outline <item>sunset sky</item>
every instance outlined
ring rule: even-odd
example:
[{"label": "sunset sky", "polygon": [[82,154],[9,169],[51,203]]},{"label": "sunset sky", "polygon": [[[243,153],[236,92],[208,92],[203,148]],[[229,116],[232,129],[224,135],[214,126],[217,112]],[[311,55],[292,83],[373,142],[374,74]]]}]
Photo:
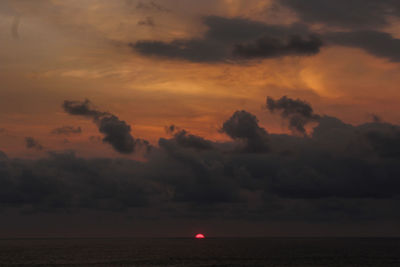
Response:
[{"label": "sunset sky", "polygon": [[0,0],[0,211],[7,218],[0,223],[0,237],[29,236],[164,236],[183,236],[202,231],[218,235],[370,235],[400,235],[400,219],[398,211],[400,191],[400,1],[394,0],[107,0]]}]

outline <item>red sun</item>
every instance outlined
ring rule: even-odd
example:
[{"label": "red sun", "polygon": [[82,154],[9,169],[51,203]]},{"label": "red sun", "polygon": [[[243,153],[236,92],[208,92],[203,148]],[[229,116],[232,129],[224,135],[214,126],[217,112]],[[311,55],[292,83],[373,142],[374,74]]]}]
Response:
[{"label": "red sun", "polygon": [[196,235],[195,238],[198,239],[203,239],[206,237],[202,234],[200,233]]}]

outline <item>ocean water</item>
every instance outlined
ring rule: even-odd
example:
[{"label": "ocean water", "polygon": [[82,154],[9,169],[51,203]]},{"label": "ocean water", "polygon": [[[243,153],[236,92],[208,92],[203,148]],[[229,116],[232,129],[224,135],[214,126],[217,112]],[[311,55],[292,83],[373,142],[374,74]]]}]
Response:
[{"label": "ocean water", "polygon": [[0,240],[0,266],[140,266],[400,266],[400,239],[394,238],[210,238],[201,240],[183,239],[26,239]]}]

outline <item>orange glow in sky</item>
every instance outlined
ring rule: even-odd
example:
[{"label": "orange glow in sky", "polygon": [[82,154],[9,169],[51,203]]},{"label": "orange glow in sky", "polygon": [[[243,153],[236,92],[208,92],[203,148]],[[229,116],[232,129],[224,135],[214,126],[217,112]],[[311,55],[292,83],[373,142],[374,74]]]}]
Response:
[{"label": "orange glow in sky", "polygon": [[[311,104],[317,113],[334,115],[347,123],[357,124],[365,122],[373,112],[387,122],[396,123],[400,121],[398,100],[400,96],[400,85],[399,65],[394,57],[360,46],[329,44],[322,46],[319,52],[311,55],[273,57],[234,62],[230,59],[211,61],[193,60],[171,56],[146,54],[132,48],[130,44],[149,41],[165,42],[164,46],[174,41],[189,40],[188,44],[200,40],[199,47],[211,35],[218,39],[218,32],[209,34],[210,26],[203,19],[208,16],[218,17],[220,21],[248,20],[243,26],[252,24],[284,27],[303,22],[286,9],[276,9],[273,1],[245,0],[185,1],[169,0],[154,2],[158,5],[143,4],[140,0],[118,1],[16,1],[4,0],[0,6],[0,27],[2,48],[0,52],[1,63],[0,70],[0,149],[12,157],[36,157],[45,155],[45,151],[72,150],[82,156],[121,156],[102,142],[95,125],[84,118],[72,117],[64,112],[60,106],[64,100],[83,100],[88,98],[101,110],[113,113],[132,127],[132,136],[148,140],[151,144],[156,145],[160,137],[168,137],[163,128],[171,124],[217,142],[229,139],[219,131],[223,122],[236,110],[246,110],[256,115],[261,125],[270,133],[287,132],[286,126],[278,118],[267,113],[264,108],[266,95],[278,98],[284,95],[305,100]],[[28,136],[34,137],[45,148],[40,151],[27,150],[23,140]],[[52,134],[53,130],[64,126],[81,127],[82,133],[62,134]],[[328,27],[319,29],[317,24],[307,23],[309,30],[321,35],[335,31]],[[396,37],[397,21],[391,21],[384,30]],[[214,50],[206,48],[194,51],[207,55]],[[218,31],[225,25],[214,23],[214,30]],[[17,13],[20,19],[13,25]]]}]

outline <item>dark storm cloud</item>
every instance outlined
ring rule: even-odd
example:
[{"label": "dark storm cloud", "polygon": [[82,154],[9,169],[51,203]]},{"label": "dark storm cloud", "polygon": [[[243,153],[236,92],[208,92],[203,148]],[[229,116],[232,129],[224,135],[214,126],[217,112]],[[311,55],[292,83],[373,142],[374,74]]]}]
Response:
[{"label": "dark storm cloud", "polygon": [[284,95],[281,99],[275,100],[271,97],[267,97],[266,106],[269,111],[273,113],[276,111],[280,112],[281,116],[289,120],[289,127],[293,132],[297,132],[302,134],[306,134],[305,125],[311,122],[319,121],[320,116],[314,113],[312,107],[307,103],[299,99],[291,99]]},{"label": "dark storm cloud", "polygon": [[52,153],[46,158],[35,161],[0,159],[0,172],[3,174],[0,179],[1,186],[0,193],[0,201],[3,206],[18,207],[27,212],[49,211],[53,212],[59,210],[69,211],[80,208],[93,209],[122,210],[133,207],[147,206],[151,198],[155,199],[161,196],[158,188],[149,181],[139,179],[135,173],[141,169],[140,163],[126,160],[100,159],[88,159],[78,158],[72,153],[66,153],[60,154]]},{"label": "dark storm cloud", "polygon": [[[256,117],[245,111],[236,111],[222,126],[222,131],[234,140],[229,142],[214,142],[191,134],[174,126],[168,126],[168,132],[173,135],[169,139],[161,138],[157,147],[147,154],[145,162],[121,159],[86,159],[78,157],[71,153],[49,153],[47,157],[35,160],[10,159],[4,153],[0,153],[0,202],[2,206],[31,212],[64,211],[73,211],[82,209],[122,211],[138,207],[157,217],[165,216],[185,218],[230,218],[245,220],[332,220],[369,220],[400,219],[396,208],[399,203],[400,187],[400,126],[388,123],[376,122],[362,124],[357,126],[345,123],[335,117],[318,116],[317,125],[309,136],[270,134],[260,126]],[[316,116],[308,103],[297,99],[282,98],[272,102],[273,109],[285,114],[284,118],[294,115],[312,118]],[[70,110],[80,114],[104,114],[83,103],[75,103]],[[242,144],[240,154],[236,148]]]},{"label": "dark storm cloud", "polygon": [[387,33],[376,31],[355,31],[353,32],[335,32],[326,34],[325,37],[327,40],[334,44],[352,47],[360,48],[378,57],[386,58],[393,62],[400,62],[400,39],[394,38],[389,34]]},{"label": "dark storm cloud", "polygon": [[[398,126],[394,126],[390,124],[381,122],[375,122],[368,125],[371,129],[366,133],[366,136],[371,145],[373,149],[380,157],[389,158],[400,158],[400,129]],[[379,129],[376,129],[376,125],[380,125]]]},{"label": "dark storm cloud", "polygon": [[294,10],[300,17],[303,21],[313,23],[323,23],[332,26],[336,26],[348,28],[373,28],[385,26],[389,23],[389,16],[400,16],[400,2],[396,0],[337,0],[333,1],[329,0],[278,0],[279,3]]},{"label": "dark storm cloud", "polygon": [[173,59],[181,59],[196,62],[217,62],[235,60],[236,58],[243,59],[249,59],[288,56],[308,56],[318,53],[322,43],[317,36],[311,35],[307,27],[300,24],[296,24],[289,26],[270,25],[245,19],[237,18],[226,18],[214,16],[209,16],[202,19],[208,29],[203,38],[185,39],[179,39],[168,42],[154,40],[146,41],[139,41],[133,44],[129,44],[135,51],[143,55],[161,57]]},{"label": "dark storm cloud", "polygon": [[43,146],[36,140],[32,137],[27,137],[26,136],[25,141],[26,148],[30,149],[43,150]]},{"label": "dark storm cloud", "polygon": [[252,43],[246,44],[240,44],[236,45],[233,52],[233,54],[242,58],[267,58],[280,57],[288,55],[311,55],[319,53],[322,42],[318,37],[314,36],[310,36],[304,39],[300,36],[292,36],[287,40],[281,40],[276,38],[266,37],[261,38]]},{"label": "dark storm cloud", "polygon": [[114,149],[119,152],[127,154],[129,153],[133,153],[137,147],[144,147],[148,150],[150,147],[149,143],[145,140],[137,139],[133,138],[131,134],[131,128],[126,122],[121,120],[116,116],[110,113],[106,112],[99,111],[91,107],[91,104],[89,100],[81,101],[72,101],[64,100],[63,107],[66,112],[72,115],[76,115],[83,116],[90,118],[95,122],[98,127],[100,133],[104,134],[103,142],[111,144]]},{"label": "dark storm cloud", "polygon": [[61,135],[82,134],[82,130],[81,127],[67,126],[61,126],[63,127],[56,128],[51,131],[52,134]]},{"label": "dark storm cloud", "polygon": [[225,133],[233,139],[243,141],[245,144],[244,150],[248,152],[263,152],[268,151],[268,134],[265,129],[261,128],[258,124],[258,119],[252,114],[243,110],[241,111],[237,111],[233,114],[231,118],[224,122],[221,131]]},{"label": "dark storm cloud", "polygon": [[240,187],[233,181],[229,177],[224,175],[223,155],[218,150],[202,149],[193,150],[192,147],[184,147],[176,143],[175,139],[166,139],[160,138],[159,145],[162,150],[160,151],[161,155],[153,155],[155,160],[154,165],[170,170],[164,173],[156,180],[166,182],[172,193],[171,200],[176,203],[187,203],[193,205],[208,206],[212,206],[223,203],[231,203],[240,201]]}]

